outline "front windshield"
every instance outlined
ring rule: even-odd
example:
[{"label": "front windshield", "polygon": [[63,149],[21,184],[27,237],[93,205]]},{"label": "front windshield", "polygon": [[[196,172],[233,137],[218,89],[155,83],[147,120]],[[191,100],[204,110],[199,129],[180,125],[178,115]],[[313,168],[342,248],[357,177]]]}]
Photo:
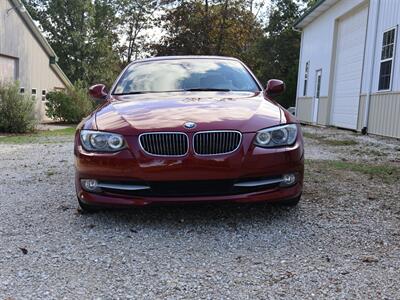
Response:
[{"label": "front windshield", "polygon": [[260,90],[254,79],[240,62],[232,60],[214,59],[176,59],[174,60],[160,60],[144,62],[131,65],[124,73],[120,79],[114,90],[115,95],[142,93],[184,91],[248,91],[255,92]]}]

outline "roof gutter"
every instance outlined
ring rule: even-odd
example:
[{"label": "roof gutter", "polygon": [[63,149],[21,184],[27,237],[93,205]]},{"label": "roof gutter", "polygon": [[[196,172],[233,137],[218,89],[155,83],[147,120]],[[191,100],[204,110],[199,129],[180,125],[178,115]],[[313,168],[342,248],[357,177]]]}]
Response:
[{"label": "roof gutter", "polygon": [[[26,9],[18,9],[19,8],[25,8],[24,4],[19,0],[10,0],[16,9],[17,8],[17,12],[21,17],[27,26],[31,31],[49,57],[49,62],[50,66],[56,73],[64,83],[64,84],[68,86],[72,86],[71,82],[65,74],[57,64],[57,55],[36,25],[34,21]],[[52,58],[53,58],[54,63],[51,62]]]},{"label": "roof gutter", "polygon": [[[46,52],[49,56],[55,56],[56,58],[56,54],[42,34],[35,24],[34,21],[26,9],[22,10],[23,9],[18,9],[18,12],[21,16],[25,22],[26,24],[33,33],[35,37],[39,40],[42,46]],[[24,7],[23,3],[19,0],[11,0],[15,7],[19,8],[20,7]]]},{"label": "roof gutter", "polygon": [[292,29],[293,31],[301,33],[304,32],[302,30],[297,28],[293,26]]},{"label": "roof gutter", "polygon": [[306,11],[294,24],[293,27],[296,28],[302,28],[298,26],[300,25],[299,24],[309,15],[317,8],[327,0],[318,0],[312,7],[307,10]]}]

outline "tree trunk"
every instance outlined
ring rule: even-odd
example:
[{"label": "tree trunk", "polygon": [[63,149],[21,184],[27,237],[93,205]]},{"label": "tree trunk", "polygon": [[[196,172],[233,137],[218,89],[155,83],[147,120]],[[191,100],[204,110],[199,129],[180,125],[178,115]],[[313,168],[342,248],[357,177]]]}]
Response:
[{"label": "tree trunk", "polygon": [[204,24],[204,28],[203,45],[204,53],[209,54],[210,54],[210,46],[209,41],[210,43],[209,36],[210,32],[209,15],[209,1],[207,0],[205,0],[205,9]]},{"label": "tree trunk", "polygon": [[222,18],[219,30],[219,34],[216,52],[217,52],[217,55],[221,55],[221,52],[223,48],[224,41],[224,37],[226,21],[228,13],[227,14],[228,10],[229,0],[225,0],[224,7],[222,13]]}]

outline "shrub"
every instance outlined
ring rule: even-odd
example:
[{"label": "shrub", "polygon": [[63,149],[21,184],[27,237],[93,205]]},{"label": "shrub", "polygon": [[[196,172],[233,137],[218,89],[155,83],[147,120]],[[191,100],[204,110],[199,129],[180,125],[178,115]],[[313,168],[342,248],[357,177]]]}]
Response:
[{"label": "shrub", "polygon": [[92,112],[96,104],[89,98],[86,87],[85,89],[82,83],[78,82],[75,86],[67,88],[67,90],[63,91],[55,91],[47,93],[47,98],[48,102],[46,104],[47,108],[46,115],[51,118],[57,120],[70,123],[77,123]]},{"label": "shrub", "polygon": [[34,131],[36,122],[34,108],[35,100],[31,97],[20,94],[19,89],[19,84],[17,83],[0,84],[0,132],[15,133],[22,133]]}]

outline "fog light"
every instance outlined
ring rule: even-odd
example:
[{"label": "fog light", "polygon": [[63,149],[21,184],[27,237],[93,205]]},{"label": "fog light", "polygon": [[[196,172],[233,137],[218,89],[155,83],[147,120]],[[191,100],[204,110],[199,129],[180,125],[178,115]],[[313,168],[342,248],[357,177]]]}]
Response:
[{"label": "fog light", "polygon": [[96,191],[98,188],[98,182],[96,180],[92,179],[82,179],[81,182],[82,188],[87,191],[92,192]]},{"label": "fog light", "polygon": [[295,174],[284,174],[282,178],[283,180],[281,184],[281,186],[288,186],[292,185],[296,182],[296,178]]}]

